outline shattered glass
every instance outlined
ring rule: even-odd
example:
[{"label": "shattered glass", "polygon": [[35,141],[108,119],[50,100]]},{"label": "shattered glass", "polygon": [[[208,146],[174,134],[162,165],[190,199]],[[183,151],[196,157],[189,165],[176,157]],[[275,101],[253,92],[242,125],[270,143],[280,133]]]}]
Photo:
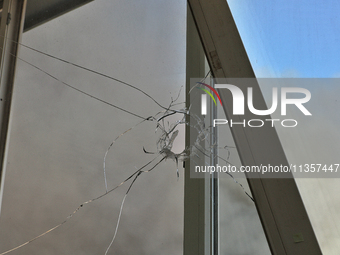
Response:
[{"label": "shattered glass", "polygon": [[[156,1],[138,2],[95,1],[23,34],[13,98],[12,127],[7,170],[0,224],[0,254],[160,254],[178,254],[182,253],[183,211],[183,168],[181,162],[184,148],[184,93],[180,92],[185,83],[185,55],[186,1],[177,1],[169,3]],[[183,112],[172,114],[174,110]]]},{"label": "shattered glass", "polygon": [[[238,156],[230,139],[211,142],[212,127],[199,116],[192,113],[184,104],[186,9],[186,1],[161,2],[157,0],[145,2],[115,2],[102,0],[93,2],[24,34],[19,57],[13,100],[12,128],[2,211],[0,219],[0,254],[155,254],[181,254],[183,242],[183,162],[188,159],[194,161],[203,155],[210,159],[217,145],[219,152],[216,159],[228,164]],[[230,241],[221,243],[221,252],[237,254],[256,250],[260,255],[268,251],[259,222],[251,195],[246,183],[227,174],[220,181],[220,225],[221,237]],[[184,131],[187,124],[199,134],[191,146],[184,147]],[[242,244],[241,239],[247,239],[247,245]]]}]

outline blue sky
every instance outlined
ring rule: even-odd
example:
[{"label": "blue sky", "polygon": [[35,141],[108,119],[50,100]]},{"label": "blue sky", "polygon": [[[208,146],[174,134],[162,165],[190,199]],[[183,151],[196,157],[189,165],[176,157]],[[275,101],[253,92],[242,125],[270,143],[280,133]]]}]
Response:
[{"label": "blue sky", "polygon": [[340,68],[339,64],[340,54],[340,2],[333,0],[300,0],[302,1],[288,0],[284,1],[280,0],[268,1],[270,0],[259,0],[255,1],[245,0],[228,0],[230,6],[254,69],[257,76],[263,77],[340,77]]},{"label": "blue sky", "polygon": [[[340,2],[333,0],[232,0],[228,0],[232,12],[254,70],[257,77],[276,77],[331,78],[340,77]],[[313,95],[308,106],[313,115],[309,118],[302,118],[292,112],[292,116],[299,121],[299,126],[294,129],[277,128],[278,133],[289,162],[299,162],[310,163],[314,161],[333,163],[338,162],[339,142],[339,106],[337,97],[340,88],[336,80],[319,80],[321,84],[304,84]],[[297,177],[296,181],[322,250],[324,254],[335,255],[339,253],[340,246],[339,195],[339,178],[305,179]]]}]

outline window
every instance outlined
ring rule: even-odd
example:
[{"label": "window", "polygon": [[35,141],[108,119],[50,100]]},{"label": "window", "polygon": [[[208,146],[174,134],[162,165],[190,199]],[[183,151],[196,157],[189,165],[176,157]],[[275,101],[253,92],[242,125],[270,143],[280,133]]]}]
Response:
[{"label": "window", "polygon": [[[144,117],[152,116],[163,110],[147,96],[121,83],[76,67],[31,50],[26,46],[129,83],[144,91],[164,106],[169,106],[172,97],[176,98],[185,82],[186,1],[111,1],[101,0],[92,2],[23,34],[20,57],[31,64],[18,60],[17,74],[13,98],[12,126],[7,169],[0,223],[0,253],[22,244],[61,223],[82,203],[106,192],[103,171],[103,158],[110,144],[119,135],[139,123],[141,119],[104,103],[67,86],[72,86],[104,101]],[[140,174],[125,201],[116,238],[108,254],[160,254],[182,254],[183,210],[183,170],[180,166],[178,180],[176,162],[169,159],[160,163],[152,172]],[[106,196],[82,207],[72,218],[56,230],[17,250],[12,254],[104,254],[114,235],[123,198],[130,184],[126,183]],[[146,121],[120,137],[111,148],[106,158],[106,171],[108,190],[118,185],[139,168],[153,159],[156,155],[144,153],[143,148],[148,152],[157,152],[156,144],[160,135],[155,122]],[[184,102],[183,90],[176,104]],[[176,141],[183,140],[183,130]],[[174,144],[179,151],[183,144]],[[165,121],[177,121],[177,117]],[[45,71],[40,71],[32,64]]]}]

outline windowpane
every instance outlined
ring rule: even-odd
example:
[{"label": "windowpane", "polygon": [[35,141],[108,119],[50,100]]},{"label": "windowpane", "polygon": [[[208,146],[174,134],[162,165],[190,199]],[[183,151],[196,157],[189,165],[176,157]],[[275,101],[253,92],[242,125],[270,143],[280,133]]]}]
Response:
[{"label": "windowpane", "polygon": [[[236,254],[234,255],[250,254],[267,255],[271,254],[257,211],[254,203],[249,196],[252,196],[246,178],[241,178],[234,176],[229,176],[225,173],[219,173],[219,196],[220,240],[221,254]],[[233,140],[230,129],[228,125],[218,125],[218,138],[219,156],[225,160],[219,159],[219,165],[226,166],[226,159],[232,166],[241,167],[240,159]],[[219,119],[226,119],[222,107],[219,107]]]},{"label": "windowpane", "polygon": [[[86,204],[68,220],[68,216],[84,202],[106,193],[103,166],[103,159],[111,143],[115,140],[106,157],[106,173],[108,190],[113,189],[138,169],[155,158],[144,170],[148,170],[163,158],[158,155],[157,142],[161,134],[154,121],[140,121],[163,110],[157,103],[167,107],[176,98],[185,82],[186,1],[118,1],[100,0],[95,1],[29,31],[24,33],[22,43],[35,49],[125,82],[120,82],[77,67],[22,46],[18,63],[13,106],[11,138],[0,224],[0,253],[22,244],[67,220],[67,222],[48,234],[17,250],[14,254],[104,254],[114,236],[124,195],[127,191],[132,179],[115,190],[99,199]],[[161,162],[152,172],[140,174],[125,200],[116,237],[108,254],[161,254],[181,254],[183,242],[183,171],[180,166],[178,180],[176,162],[170,159]],[[184,128],[181,128],[172,150],[179,151],[184,147]],[[166,119],[165,125],[176,121],[183,116]],[[185,97],[182,91],[176,103],[183,103]],[[124,83],[132,84],[136,89]],[[185,107],[179,104],[177,108]]]}]

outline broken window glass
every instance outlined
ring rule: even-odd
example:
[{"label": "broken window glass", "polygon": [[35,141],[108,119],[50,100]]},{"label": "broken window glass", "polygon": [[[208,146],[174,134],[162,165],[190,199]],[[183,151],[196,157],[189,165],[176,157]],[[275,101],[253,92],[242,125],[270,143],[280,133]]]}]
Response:
[{"label": "broken window glass", "polygon": [[[68,254],[76,253],[89,254],[119,254],[125,253],[154,254],[178,254],[182,252],[183,211],[183,166],[170,158],[170,152],[179,153],[184,149],[184,129],[180,125],[169,133],[170,126],[183,119],[183,114],[168,116],[158,122],[159,117],[171,113],[168,108],[179,110],[184,108],[184,93],[180,92],[185,80],[185,57],[186,1],[179,1],[168,3],[156,1],[130,2],[95,1],[31,30],[23,34],[14,92],[11,137],[9,147],[8,163],[0,224],[0,254],[33,240],[12,254]],[[124,197],[136,175],[112,192],[111,191],[139,169],[150,173],[141,172],[129,191],[128,196]],[[170,137],[162,137],[165,129]]]}]

